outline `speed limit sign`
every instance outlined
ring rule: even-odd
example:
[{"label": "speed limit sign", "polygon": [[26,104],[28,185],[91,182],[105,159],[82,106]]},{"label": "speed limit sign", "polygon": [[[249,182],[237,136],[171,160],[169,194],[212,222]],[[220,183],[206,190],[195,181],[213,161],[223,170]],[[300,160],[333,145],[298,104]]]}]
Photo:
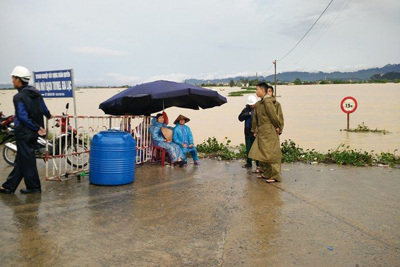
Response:
[{"label": "speed limit sign", "polygon": [[350,113],[353,113],[357,108],[358,104],[355,98],[350,96],[346,97],[341,101],[341,102],[340,106],[343,112],[347,114],[347,131],[349,131],[350,119]]},{"label": "speed limit sign", "polygon": [[348,114],[352,113],[356,110],[358,105],[356,99],[353,97],[349,96],[347,97],[346,97],[342,100],[340,105],[343,112]]}]

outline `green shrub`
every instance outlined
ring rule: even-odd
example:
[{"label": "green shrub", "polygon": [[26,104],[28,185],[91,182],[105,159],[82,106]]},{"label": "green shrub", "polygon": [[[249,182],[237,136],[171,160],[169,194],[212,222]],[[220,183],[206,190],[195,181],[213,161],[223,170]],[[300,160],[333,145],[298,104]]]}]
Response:
[{"label": "green shrub", "polygon": [[386,134],[390,133],[390,132],[384,129],[370,129],[363,121],[362,124],[358,124],[357,128],[353,129],[348,129],[350,130],[344,129],[343,129],[344,131],[353,132],[364,132],[381,133]]},{"label": "green shrub", "polygon": [[299,147],[295,142],[289,139],[290,140],[285,140],[281,145],[282,157],[282,161],[284,162],[288,162],[288,163],[297,161],[314,162],[323,162],[326,160],[326,156],[323,154],[318,152],[314,149],[310,150],[309,149],[305,150],[304,149]]},{"label": "green shrub", "polygon": [[396,149],[392,155],[392,153],[384,152],[375,155],[375,162],[383,164],[388,165],[392,167],[396,164],[400,164],[400,158],[398,157],[396,157],[395,152],[398,150]]},{"label": "green shrub", "polygon": [[[254,94],[255,92],[255,90],[251,89],[247,89],[245,90],[237,91],[229,92],[228,96],[243,96],[245,94]],[[244,89],[243,87],[242,89]]]},{"label": "green shrub", "polygon": [[242,143],[239,147],[239,153],[235,153],[228,145],[232,142],[226,137],[225,137],[223,142],[220,143],[215,137],[209,137],[208,139],[203,142],[203,143],[196,146],[198,152],[203,153],[207,156],[213,158],[217,158],[223,160],[230,160],[235,159],[242,158],[243,152],[243,146],[244,148],[244,156],[245,154],[245,148],[243,144]]},{"label": "green shrub", "polygon": [[[367,166],[377,164],[381,164],[388,165],[392,167],[396,164],[400,164],[400,158],[394,154],[397,150],[392,153],[386,152],[388,153],[373,154],[373,151],[369,152],[355,149],[350,149],[350,147],[342,144],[332,151],[330,149],[326,154],[318,152],[314,149],[303,149],[292,140],[284,140],[281,145],[282,158],[282,162],[291,163],[291,162],[328,163],[333,163],[342,165],[363,166]],[[199,153],[203,153],[206,157],[217,158],[223,160],[242,159],[246,159],[246,148],[244,144],[241,144],[235,149],[239,152],[235,153],[228,145],[232,142],[226,137],[221,143],[214,137],[206,139],[202,144],[197,145],[197,149]]]},{"label": "green shrub", "polygon": [[246,148],[245,144],[241,143],[238,148],[239,150],[239,151],[236,155],[237,158],[240,159],[246,159]]},{"label": "green shrub", "polygon": [[[345,144],[342,144],[335,150],[327,154],[328,158],[333,162],[342,165],[350,165],[359,166],[372,165],[373,161],[373,155],[367,152],[368,151],[354,150],[349,150],[349,146],[348,146],[344,149]],[[344,148],[343,150],[340,149]]]},{"label": "green shrub", "polygon": [[[222,150],[226,148],[226,147],[223,142],[219,143],[218,140],[214,137],[210,138],[210,136],[208,139],[201,144],[198,144],[196,147],[198,151],[198,152],[209,153],[214,153]],[[231,141],[226,138],[224,139],[227,140],[227,144],[229,144]]]},{"label": "green shrub", "polygon": [[296,161],[301,160],[301,157],[304,152],[302,148],[295,144],[295,142],[289,139],[290,140],[286,140],[281,144],[281,148],[283,159],[282,157],[283,162],[288,162],[288,163]]}]

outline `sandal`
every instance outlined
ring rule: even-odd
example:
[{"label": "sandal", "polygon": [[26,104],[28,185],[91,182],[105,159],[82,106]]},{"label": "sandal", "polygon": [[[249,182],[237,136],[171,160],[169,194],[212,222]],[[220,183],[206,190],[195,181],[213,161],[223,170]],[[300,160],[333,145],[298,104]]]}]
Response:
[{"label": "sandal", "polygon": [[257,178],[260,179],[269,179],[271,178],[266,177],[263,175],[258,175]]},{"label": "sandal", "polygon": [[266,180],[266,183],[273,183],[278,182],[280,181],[276,181],[278,180],[271,178],[273,179],[270,179]]},{"label": "sandal", "polygon": [[246,164],[241,167],[243,168],[251,168],[253,166]]},{"label": "sandal", "polygon": [[257,169],[251,172],[253,173],[263,173],[263,172],[260,168],[255,168]]}]

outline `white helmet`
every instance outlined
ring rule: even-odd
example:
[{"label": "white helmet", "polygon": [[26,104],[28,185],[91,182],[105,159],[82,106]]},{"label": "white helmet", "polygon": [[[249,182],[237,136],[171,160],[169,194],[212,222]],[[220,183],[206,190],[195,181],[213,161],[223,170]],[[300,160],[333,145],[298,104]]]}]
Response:
[{"label": "white helmet", "polygon": [[252,95],[251,95],[249,96],[248,96],[247,100],[247,104],[249,105],[253,105],[257,103],[257,101],[258,101],[256,96]]},{"label": "white helmet", "polygon": [[11,74],[9,75],[21,78],[22,81],[25,82],[29,82],[29,80],[31,77],[31,75],[28,69],[24,67],[20,66],[16,66],[13,70]]}]

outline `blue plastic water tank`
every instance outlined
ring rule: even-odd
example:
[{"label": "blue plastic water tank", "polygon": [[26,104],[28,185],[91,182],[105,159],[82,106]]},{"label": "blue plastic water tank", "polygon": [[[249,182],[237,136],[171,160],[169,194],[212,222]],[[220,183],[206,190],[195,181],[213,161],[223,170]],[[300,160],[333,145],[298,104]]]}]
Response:
[{"label": "blue plastic water tank", "polygon": [[132,183],[134,180],[135,172],[136,146],[136,142],[129,133],[118,131],[102,131],[94,136],[91,143],[90,154],[90,158],[89,179],[90,183],[100,185],[120,185]]}]

